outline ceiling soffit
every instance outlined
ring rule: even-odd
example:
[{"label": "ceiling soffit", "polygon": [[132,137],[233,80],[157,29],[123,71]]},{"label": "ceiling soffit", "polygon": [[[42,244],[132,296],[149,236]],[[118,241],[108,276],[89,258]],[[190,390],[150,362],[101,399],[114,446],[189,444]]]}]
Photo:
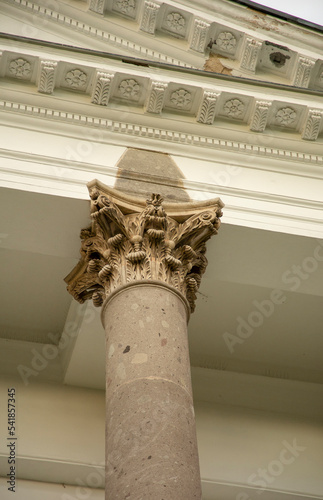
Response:
[{"label": "ceiling soffit", "polygon": [[157,60],[175,65],[202,68],[207,60],[215,57],[220,60],[220,65],[212,70],[212,65],[206,65],[211,71],[228,72],[234,76],[244,76],[252,79],[276,82],[303,88],[323,90],[323,60],[322,55],[323,35],[264,14],[255,15],[254,11],[220,0],[215,0],[208,10],[192,1],[190,7],[173,2],[169,3],[144,0],[94,0],[74,2],[47,1],[5,0],[6,3],[21,11],[32,14],[32,23],[46,24],[46,29],[55,29],[58,25],[85,36],[84,47],[88,46],[87,37],[112,45],[117,52],[127,52],[146,60]]}]

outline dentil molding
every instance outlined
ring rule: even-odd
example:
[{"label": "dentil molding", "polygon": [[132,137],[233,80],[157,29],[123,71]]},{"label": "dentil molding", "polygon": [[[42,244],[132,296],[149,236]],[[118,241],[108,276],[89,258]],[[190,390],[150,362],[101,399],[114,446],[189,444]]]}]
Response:
[{"label": "dentil molding", "polygon": [[270,132],[274,136],[287,132],[304,141],[316,141],[321,139],[323,132],[323,106],[319,95],[307,95],[285,87],[274,89],[263,86],[256,87],[256,92],[252,82],[244,82],[243,86],[238,79],[228,77],[226,82],[204,73],[197,81],[195,73],[182,75],[180,71],[171,71],[166,67],[162,70],[151,67],[138,67],[106,59],[102,65],[102,59],[94,57],[82,61],[76,53],[74,58],[65,54],[53,43],[56,53],[51,52],[47,58],[41,46],[31,47],[21,42],[18,48],[3,40],[0,62],[0,80],[8,91],[11,87],[24,94],[27,82],[34,95],[34,101],[37,102],[37,92],[53,97],[53,104],[56,98],[61,99],[62,95],[71,102],[79,102],[80,96],[84,96],[83,101],[91,105],[114,109],[150,114],[162,118],[171,116],[186,122],[204,125],[223,125],[238,131],[245,126],[254,135]]}]

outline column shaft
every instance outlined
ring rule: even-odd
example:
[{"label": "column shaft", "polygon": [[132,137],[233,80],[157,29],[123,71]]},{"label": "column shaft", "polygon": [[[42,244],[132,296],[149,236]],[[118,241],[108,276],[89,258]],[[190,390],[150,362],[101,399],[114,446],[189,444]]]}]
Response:
[{"label": "column shaft", "polygon": [[188,303],[182,294],[168,285],[155,282],[134,282],[111,294],[103,306],[102,319],[106,333],[107,351],[106,378],[107,382],[106,443],[106,500],[201,500],[201,491],[197,445],[192,395],[187,333]]}]

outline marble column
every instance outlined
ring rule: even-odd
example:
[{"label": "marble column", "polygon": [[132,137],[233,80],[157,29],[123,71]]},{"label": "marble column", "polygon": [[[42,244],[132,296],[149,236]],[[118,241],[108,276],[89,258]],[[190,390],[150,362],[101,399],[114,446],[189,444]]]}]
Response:
[{"label": "marble column", "polygon": [[81,260],[66,279],[69,292],[81,302],[91,297],[95,305],[102,306],[102,320],[106,335],[106,500],[201,500],[201,491],[197,445],[192,395],[187,330],[189,315],[194,309],[197,290],[206,267],[205,242],[219,229],[222,203],[219,199],[201,203],[162,204],[162,198],[155,194],[145,201],[111,189],[97,181],[89,183],[92,226],[81,232]]}]

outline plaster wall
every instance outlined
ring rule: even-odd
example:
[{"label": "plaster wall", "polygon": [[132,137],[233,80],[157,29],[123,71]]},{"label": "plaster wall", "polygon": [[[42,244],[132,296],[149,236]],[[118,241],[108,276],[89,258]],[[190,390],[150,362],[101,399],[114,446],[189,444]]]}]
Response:
[{"label": "plaster wall", "polygon": [[[247,408],[196,401],[195,405],[201,472],[205,500],[212,499],[208,491],[216,492],[224,485],[232,491],[226,498],[234,500],[245,500],[249,497],[237,496],[239,492],[253,493],[255,498],[259,497],[258,491],[264,492],[263,498],[279,498],[278,493],[288,492],[298,498],[323,498],[323,483],[320,465],[323,459],[323,428],[321,420]],[[6,401],[8,387],[15,385],[17,397],[17,427],[18,485],[19,478],[76,485],[82,484],[90,488],[103,487],[104,469],[104,429],[105,425],[104,392],[68,386],[32,383],[27,386],[12,379],[1,381],[0,390],[1,401]],[[0,414],[1,441],[0,448],[0,474],[3,478],[7,474],[6,421],[6,411]],[[30,483],[23,483],[16,498],[20,500],[39,497],[29,495]],[[49,499],[63,499],[52,484],[48,489]],[[259,469],[267,471],[265,479]],[[92,498],[100,498],[100,494],[96,492]],[[277,497],[265,497],[270,493]],[[2,484],[0,492],[6,491]],[[72,497],[84,499],[89,497]]]}]

